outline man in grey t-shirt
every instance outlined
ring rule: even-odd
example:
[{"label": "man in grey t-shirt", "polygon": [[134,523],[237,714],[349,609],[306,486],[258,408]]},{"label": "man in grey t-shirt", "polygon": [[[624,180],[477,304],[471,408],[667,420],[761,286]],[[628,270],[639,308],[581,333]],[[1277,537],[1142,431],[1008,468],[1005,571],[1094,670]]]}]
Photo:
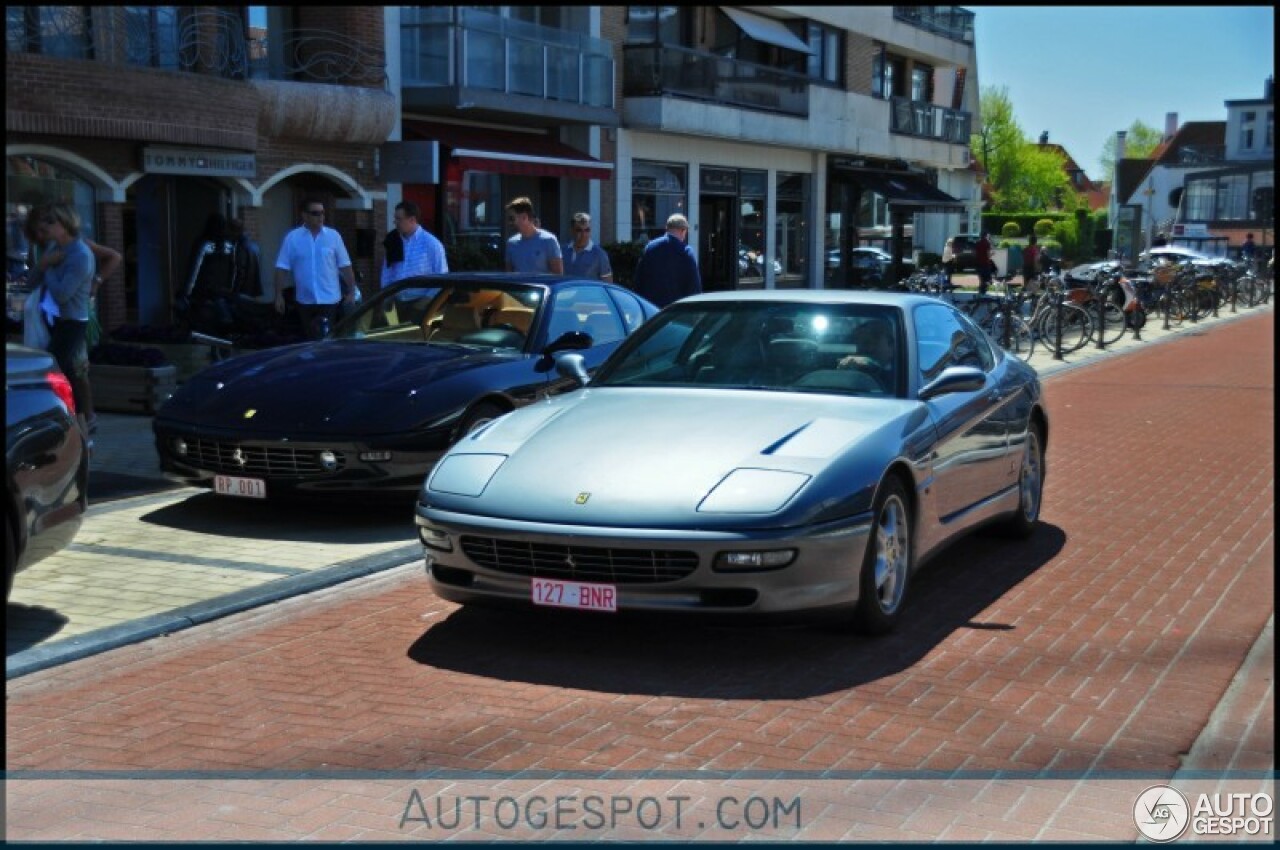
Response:
[{"label": "man in grey t-shirt", "polygon": [[518,232],[507,241],[505,252],[505,267],[507,271],[516,271],[528,273],[541,273],[564,274],[564,266],[559,242],[554,235],[536,226],[532,203],[528,197],[520,197],[510,202],[506,207],[509,220]]}]

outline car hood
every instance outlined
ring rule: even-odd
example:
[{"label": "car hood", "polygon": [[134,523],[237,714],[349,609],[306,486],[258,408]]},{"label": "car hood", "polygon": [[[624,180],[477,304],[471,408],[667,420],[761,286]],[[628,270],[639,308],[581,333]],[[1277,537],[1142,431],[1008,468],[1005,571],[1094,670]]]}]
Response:
[{"label": "car hood", "polygon": [[493,364],[505,363],[524,355],[444,345],[374,343],[351,340],[334,340],[290,346],[238,357],[202,371],[177,391],[161,410],[156,418],[216,428],[231,428],[247,434],[287,430],[297,437],[358,433],[381,433],[406,427],[446,412],[442,399],[450,395],[444,385],[456,377]]},{"label": "car hood", "polygon": [[705,528],[779,524],[806,512],[805,503],[821,498],[821,488],[808,485],[860,455],[874,456],[866,465],[875,479],[901,446],[909,415],[921,407],[915,402],[756,391],[618,388],[587,389],[514,412],[457,444],[429,478],[428,502],[444,509],[511,519],[584,525],[665,528]]}]

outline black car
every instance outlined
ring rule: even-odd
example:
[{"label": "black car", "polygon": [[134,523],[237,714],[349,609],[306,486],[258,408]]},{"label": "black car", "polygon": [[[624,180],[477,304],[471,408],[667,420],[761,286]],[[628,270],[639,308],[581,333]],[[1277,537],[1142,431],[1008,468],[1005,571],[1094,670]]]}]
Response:
[{"label": "black car", "polygon": [[964,271],[977,271],[976,246],[979,236],[971,235],[955,235],[947,240],[950,244],[953,257],[951,271],[952,273]]},{"label": "black car", "polygon": [[71,387],[50,353],[18,345],[6,344],[6,602],[18,572],[68,546],[79,528],[87,508],[88,453],[83,432],[75,417]]},{"label": "black car", "polygon": [[380,291],[342,321],[327,339],[248,354],[215,364],[192,377],[159,410],[153,424],[162,469],[169,478],[213,488],[216,494],[248,498],[368,494],[413,497],[436,459],[461,436],[516,408],[576,386],[556,372],[553,353],[580,349],[587,370],[593,370],[658,308],[616,284],[546,275],[457,273],[401,281]]}]

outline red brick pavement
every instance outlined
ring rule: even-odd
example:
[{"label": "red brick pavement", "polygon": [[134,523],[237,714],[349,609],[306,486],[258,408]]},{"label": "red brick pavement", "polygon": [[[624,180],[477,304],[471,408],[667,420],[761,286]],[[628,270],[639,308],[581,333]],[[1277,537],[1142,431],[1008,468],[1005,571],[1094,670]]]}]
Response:
[{"label": "red brick pavement", "polygon": [[[180,782],[182,818],[156,785],[102,780],[22,782],[23,770],[456,770],[1147,771],[1173,776],[1274,609],[1274,316],[1269,312],[1050,378],[1045,383],[1051,418],[1044,525],[1027,545],[971,536],[918,576],[905,627],[884,639],[866,640],[814,629],[734,629],[667,621],[543,616],[464,610],[431,596],[418,564],[352,586],[319,592],[7,683],[8,837],[422,838],[430,830],[398,827],[406,782],[311,783],[266,793],[255,782],[209,787]],[[989,781],[948,808],[934,791],[862,805],[857,820],[833,808],[799,837],[1097,838],[1132,833],[1131,815],[1066,816],[1049,788],[1020,788],[981,811],[1002,784]],[[1274,771],[1274,725],[1249,732],[1270,746],[1235,748],[1234,768]]]}]

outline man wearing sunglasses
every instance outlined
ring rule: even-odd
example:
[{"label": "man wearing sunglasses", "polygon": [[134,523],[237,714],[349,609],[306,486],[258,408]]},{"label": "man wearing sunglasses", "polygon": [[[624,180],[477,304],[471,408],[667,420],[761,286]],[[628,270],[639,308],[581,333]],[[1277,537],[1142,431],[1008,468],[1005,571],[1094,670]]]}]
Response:
[{"label": "man wearing sunglasses", "polygon": [[304,334],[310,339],[322,339],[337,320],[339,303],[349,306],[354,303],[356,291],[351,260],[338,231],[324,225],[326,210],[323,200],[311,199],[302,204],[303,224],[285,235],[276,263],[275,284],[276,292],[275,307],[280,314],[285,310],[283,289],[294,288]]},{"label": "man wearing sunglasses", "polygon": [[584,211],[573,214],[572,223],[573,240],[563,246],[562,251],[566,275],[576,277],[613,281],[611,265],[607,253],[591,239],[592,228],[590,215]]}]

